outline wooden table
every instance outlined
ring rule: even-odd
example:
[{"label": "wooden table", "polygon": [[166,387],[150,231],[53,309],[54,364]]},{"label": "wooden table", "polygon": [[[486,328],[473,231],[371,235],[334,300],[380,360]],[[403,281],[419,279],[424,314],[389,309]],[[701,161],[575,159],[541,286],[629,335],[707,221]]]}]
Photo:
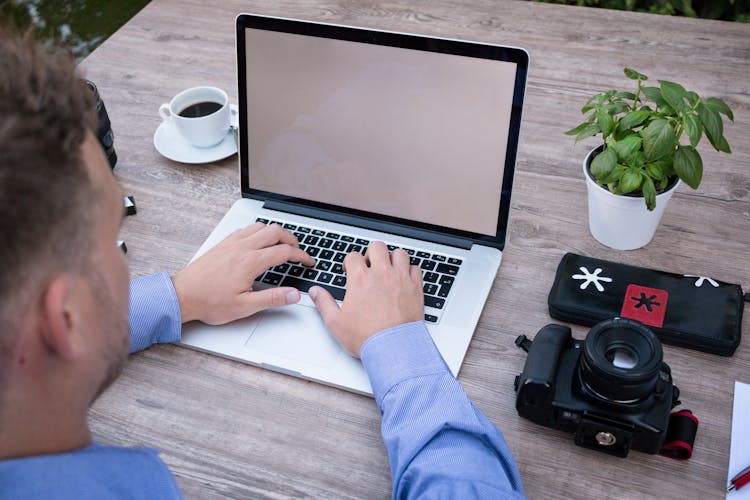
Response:
[{"label": "wooden table", "polygon": [[[319,1],[309,0],[249,1],[155,0],[82,63],[87,75],[97,83],[112,120],[119,160],[115,173],[127,193],[135,196],[139,214],[126,220],[123,228],[133,277],[162,270],[174,273],[184,265],[239,194],[237,156],[211,165],[182,165],[159,156],[152,143],[159,105],[184,88],[206,84],[221,86],[236,100],[234,17],[242,11],[522,46],[530,52],[531,64],[511,213],[510,235],[503,263],[458,378],[471,398],[503,432],[518,463],[529,498],[722,498],[727,474],[734,380],[750,381],[750,341],[746,340],[730,359],[669,346],[663,349],[685,403],[701,420],[692,460],[683,463],[633,451],[626,460],[575,447],[572,436],[521,420],[514,408],[513,378],[522,370],[526,356],[512,343],[518,334],[533,335],[550,320],[545,302],[559,258],[567,251],[681,273],[705,275],[750,286],[750,25],[514,1],[466,0]],[[187,498],[279,498],[283,497],[387,498],[391,490],[388,461],[379,433],[380,415],[372,399],[171,345],[154,347],[132,357],[121,379],[95,404],[90,417],[96,439],[104,443],[158,447]],[[725,130],[734,153],[726,156],[703,147],[704,182],[696,192],[683,185],[672,199],[654,241],[642,250],[611,252],[589,236],[581,161],[596,140],[575,144],[563,131],[579,123],[582,103],[594,92],[629,85],[621,71],[627,65],[654,78],[678,81],[701,94],[722,96],[734,111],[736,122]],[[574,326],[574,336],[583,337],[588,329]]]}]

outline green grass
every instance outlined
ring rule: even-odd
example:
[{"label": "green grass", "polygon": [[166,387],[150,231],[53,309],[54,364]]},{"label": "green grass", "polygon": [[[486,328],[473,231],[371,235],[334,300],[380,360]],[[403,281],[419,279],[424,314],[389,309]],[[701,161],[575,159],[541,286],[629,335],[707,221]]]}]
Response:
[{"label": "green grass", "polygon": [[750,22],[750,0],[532,0],[542,2],[549,3],[596,7],[612,9],[644,12],[691,17],[696,17],[729,21]]},{"label": "green grass", "polygon": [[151,0],[0,0],[0,20],[4,24],[9,23],[23,29],[32,28],[39,38],[51,44],[68,46],[77,60],[84,58],[146,5]]}]

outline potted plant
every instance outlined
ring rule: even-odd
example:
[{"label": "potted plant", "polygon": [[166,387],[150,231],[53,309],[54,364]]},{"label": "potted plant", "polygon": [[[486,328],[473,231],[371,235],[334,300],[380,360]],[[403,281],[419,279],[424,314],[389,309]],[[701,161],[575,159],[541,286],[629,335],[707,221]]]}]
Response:
[{"label": "potted plant", "polygon": [[635,92],[611,90],[592,96],[580,111],[586,116],[582,124],[564,133],[576,136],[576,142],[600,133],[604,143],[588,153],[583,165],[587,183],[589,203],[589,224],[592,235],[600,242],[615,249],[628,250],[642,247],[651,240],[669,198],[681,181],[694,189],[698,189],[703,173],[702,159],[696,147],[704,135],[716,150],[731,153],[730,147],[723,134],[723,116],[733,121],[733,113],[723,100],[715,97],[704,98],[677,83],[661,80],[658,87],[643,85],[648,76],[625,67],[624,74],[636,82]]}]

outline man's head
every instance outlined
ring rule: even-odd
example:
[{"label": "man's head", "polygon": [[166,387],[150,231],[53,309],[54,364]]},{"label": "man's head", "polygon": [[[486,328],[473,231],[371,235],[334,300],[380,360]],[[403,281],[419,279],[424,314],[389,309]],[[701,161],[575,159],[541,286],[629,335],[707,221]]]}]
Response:
[{"label": "man's head", "polygon": [[[0,198],[0,386],[0,408],[7,407],[5,397],[12,397],[15,386],[33,381],[44,384],[45,377],[58,370],[54,390],[66,390],[81,382],[74,378],[88,376],[79,391],[88,398],[87,405],[116,374],[127,353],[127,265],[116,243],[122,211],[122,197],[93,131],[96,121],[91,93],[81,80],[70,57],[64,52],[44,49],[30,38],[0,28]],[[39,386],[41,392],[52,388]]]}]

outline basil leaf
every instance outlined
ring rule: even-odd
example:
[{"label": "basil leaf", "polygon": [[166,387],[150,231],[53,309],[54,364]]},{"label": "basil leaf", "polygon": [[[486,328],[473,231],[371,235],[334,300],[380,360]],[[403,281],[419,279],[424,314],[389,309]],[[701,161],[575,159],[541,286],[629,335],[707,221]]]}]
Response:
[{"label": "basil leaf", "polygon": [[645,201],[648,210],[654,210],[656,203],[656,190],[653,181],[647,175],[643,180],[642,191]]},{"label": "basil leaf", "polygon": [[657,119],[652,121],[644,131],[643,136],[643,149],[647,160],[653,161],[665,156],[673,151],[675,146],[675,131],[666,119]]},{"label": "basil leaf", "polygon": [[695,113],[689,113],[684,116],[682,123],[683,123],[683,127],[687,134],[689,138],[691,144],[694,148],[699,142],[702,134],[701,122],[699,118]]},{"label": "basil leaf", "polygon": [[717,112],[725,115],[732,121],[734,121],[733,114],[731,110],[724,101],[718,98],[710,97],[705,100],[704,104],[711,109]]},{"label": "basil leaf", "polygon": [[590,170],[595,179],[600,183],[602,179],[606,178],[615,167],[617,163],[617,154],[613,149],[608,148],[597,155],[591,163]]},{"label": "basil leaf", "polygon": [[630,168],[623,175],[619,184],[619,188],[622,193],[626,194],[636,190],[640,188],[642,182],[643,176],[639,170]]},{"label": "basil leaf", "polygon": [[674,167],[677,174],[681,179],[693,189],[697,189],[701,181],[703,168],[701,157],[693,147],[683,146],[679,146],[675,152],[674,159]]},{"label": "basil leaf", "polygon": [[648,78],[647,76],[634,70],[630,68],[624,68],[624,72],[627,77],[633,80],[647,80]]}]

